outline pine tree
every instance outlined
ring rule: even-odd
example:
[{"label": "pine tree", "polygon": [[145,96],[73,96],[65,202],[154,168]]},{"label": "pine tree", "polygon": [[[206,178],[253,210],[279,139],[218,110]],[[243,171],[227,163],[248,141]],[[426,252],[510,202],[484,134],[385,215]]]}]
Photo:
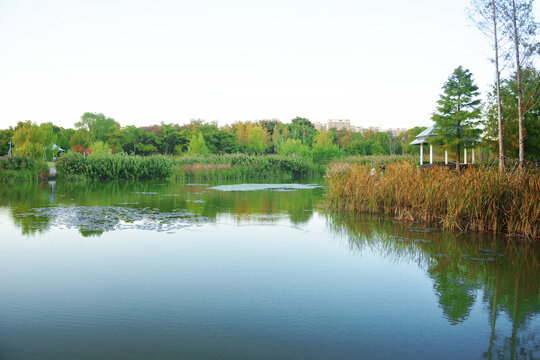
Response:
[{"label": "pine tree", "polygon": [[205,156],[209,155],[210,153],[203,136],[202,132],[199,131],[199,132],[192,135],[188,148],[189,155],[194,156],[198,155]]},{"label": "pine tree", "polygon": [[459,171],[460,165],[460,156],[461,148],[465,142],[476,139],[481,132],[476,126],[479,122],[481,111],[478,87],[475,85],[472,74],[469,70],[459,66],[453,72],[443,86],[443,93],[437,101],[438,105],[431,119],[436,123],[438,137],[437,135],[436,141],[444,144],[450,148],[454,147],[456,149],[457,161],[456,167]]}]

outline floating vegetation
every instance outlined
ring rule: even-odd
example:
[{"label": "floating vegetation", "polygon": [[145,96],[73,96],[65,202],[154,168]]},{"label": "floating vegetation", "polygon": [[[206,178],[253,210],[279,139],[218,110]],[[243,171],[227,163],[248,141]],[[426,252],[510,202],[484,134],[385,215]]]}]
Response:
[{"label": "floating vegetation", "polygon": [[282,190],[280,191],[291,190],[297,190],[312,189],[321,188],[322,186],[314,184],[238,184],[234,185],[224,185],[216,186],[209,189],[221,191],[257,191],[266,190],[275,191]]},{"label": "floating vegetation", "polygon": [[51,207],[35,208],[25,213],[15,215],[18,217],[29,217],[44,218],[48,220],[42,223],[37,223],[37,227],[51,225],[62,228],[76,228],[86,233],[93,232],[102,232],[114,230],[132,229],[158,231],[164,231],[169,232],[198,224],[212,222],[213,219],[195,214],[184,210],[175,210],[171,212],[161,212],[156,208],[138,208],[114,206],[62,206],[58,207]]}]

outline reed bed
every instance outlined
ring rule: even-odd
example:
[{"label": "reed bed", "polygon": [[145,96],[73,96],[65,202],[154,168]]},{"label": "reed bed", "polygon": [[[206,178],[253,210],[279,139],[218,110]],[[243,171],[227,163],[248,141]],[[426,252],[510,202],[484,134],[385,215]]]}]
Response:
[{"label": "reed bed", "polygon": [[401,162],[409,162],[413,163],[418,162],[417,157],[408,154],[402,155],[397,155],[367,155],[349,156],[344,158],[338,161],[345,163],[356,164],[370,165],[374,166],[379,165],[384,165],[392,163]]},{"label": "reed bed", "polygon": [[29,182],[35,182],[41,179],[44,179],[48,177],[48,168],[45,162],[41,161],[37,161],[31,158],[23,157],[18,157],[4,156],[0,158],[0,183],[5,184],[11,184]]},{"label": "reed bed", "polygon": [[316,166],[306,161],[305,159],[295,155],[286,156],[274,155],[257,155],[235,154],[229,154],[225,155],[215,155],[204,157],[183,157],[177,158],[173,176],[174,179],[179,180],[196,178],[201,179],[234,179],[257,178],[296,178],[305,177],[311,175],[317,171]]},{"label": "reed bed", "polygon": [[131,180],[154,179],[165,179],[171,176],[174,163],[173,159],[162,156],[148,156],[114,155],[96,158],[86,157],[76,154],[67,154],[63,156],[58,160],[56,165],[58,173],[58,177],[67,179],[74,178],[79,179],[82,177],[97,180]]},{"label": "reed bed", "polygon": [[459,173],[443,167],[435,167],[428,169],[421,169],[408,162],[392,163],[385,166],[384,171],[380,168],[374,169],[369,166],[342,162],[331,165],[326,174],[329,184],[327,200],[332,210],[356,213],[381,213],[398,219],[437,225],[445,229],[502,233],[512,236],[521,236],[531,239],[540,239],[540,175],[536,172],[512,172],[500,173],[493,169],[470,168]]}]

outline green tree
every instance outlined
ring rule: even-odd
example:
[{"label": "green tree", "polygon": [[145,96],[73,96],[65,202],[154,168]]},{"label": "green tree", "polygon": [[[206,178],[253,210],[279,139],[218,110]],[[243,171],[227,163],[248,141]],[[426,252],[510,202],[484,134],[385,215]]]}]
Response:
[{"label": "green tree", "polygon": [[46,129],[30,121],[25,121],[15,131],[12,138],[14,151],[13,152],[16,156],[30,157],[36,159],[40,159],[44,157],[46,152],[47,144],[49,137],[46,131]]},{"label": "green tree", "polygon": [[86,129],[89,133],[92,141],[101,141],[110,143],[114,138],[120,128],[120,125],[114,119],[106,117],[103,113],[94,113],[86,112],[81,116],[81,120],[74,125],[78,129]]},{"label": "green tree", "polygon": [[537,55],[538,51],[539,43],[536,36],[537,24],[534,18],[533,7],[533,0],[508,0],[503,2],[502,13],[506,23],[503,34],[512,44],[514,49],[516,77],[517,98],[519,147],[519,166],[522,170],[525,159],[524,143],[525,139],[524,116],[525,112],[522,105],[523,88],[522,79],[522,69],[526,68],[531,62],[532,58]]},{"label": "green tree", "polygon": [[384,132],[377,132],[374,137],[371,151],[371,155],[389,155],[390,153],[390,136],[388,133]]},{"label": "green tree", "polygon": [[[524,111],[523,125],[526,130],[526,136],[524,140],[524,148],[530,160],[540,161],[540,72],[533,68],[529,68],[522,71],[522,77],[523,92],[521,104]],[[502,104],[503,130],[505,137],[505,156],[512,158],[519,158],[519,139],[518,106],[517,88],[514,74],[512,78],[502,80],[500,92]],[[484,123],[485,127],[485,135],[484,139],[491,148],[496,149],[497,127],[497,106],[495,98],[495,88],[488,98],[487,110]]]},{"label": "green tree", "polygon": [[263,128],[259,126],[254,126],[250,128],[249,127],[249,131],[247,135],[246,144],[247,151],[252,154],[260,154],[264,153],[266,149],[265,140],[265,132]]},{"label": "green tree", "polygon": [[57,145],[61,148],[65,150],[71,149],[71,145],[70,141],[72,137],[76,132],[76,130],[68,128],[64,128],[60,127],[57,136]]},{"label": "green tree", "polygon": [[436,123],[438,137],[433,138],[435,143],[441,143],[456,150],[457,162],[456,167],[459,171],[461,158],[460,157],[461,148],[465,142],[476,139],[482,131],[476,128],[481,115],[480,100],[477,98],[479,94],[478,88],[475,84],[471,72],[459,65],[453,72],[443,86],[443,93],[438,101],[438,105],[431,119]]},{"label": "green tree", "polygon": [[312,150],[313,152],[313,161],[319,163],[328,161],[333,158],[340,156],[343,152],[338,145],[334,144],[334,137],[332,131],[319,131],[315,139],[315,143]]},{"label": "green tree", "polygon": [[295,154],[304,158],[308,159],[312,159],[312,153],[308,145],[303,144],[301,140],[288,139],[283,141],[278,144],[277,149],[278,154],[285,156],[288,155]]},{"label": "green tree", "polygon": [[43,154],[45,158],[50,160],[56,155],[57,151],[52,149],[57,140],[57,136],[55,132],[55,127],[58,131],[60,129],[55,126],[50,122],[44,123],[39,125],[41,129],[43,129],[44,138],[41,140],[44,145],[44,154]]},{"label": "green tree", "polygon": [[414,127],[410,129],[409,129],[405,132],[400,134],[401,142],[402,142],[403,154],[414,154],[418,153],[417,146],[413,145],[409,145],[416,137],[419,134],[423,131],[426,130],[426,127]]},{"label": "green tree", "polygon": [[91,151],[89,155],[88,154],[89,157],[100,158],[106,157],[111,155],[112,154],[112,150],[107,144],[102,141],[95,141],[97,142],[93,142],[90,146]]},{"label": "green tree", "polygon": [[7,155],[9,151],[10,146],[9,143],[12,139],[14,131],[15,130],[11,127],[8,129],[0,130],[0,156]]},{"label": "green tree", "polygon": [[192,135],[188,148],[189,155],[192,156],[200,155],[201,156],[206,156],[210,154],[210,151],[207,146],[203,135],[200,131],[199,132]]},{"label": "green tree", "polygon": [[294,139],[299,139],[305,144],[311,146],[313,142],[316,132],[313,124],[306,118],[297,117],[292,119],[289,128],[289,132],[290,136]]},{"label": "green tree", "polygon": [[501,50],[502,46],[500,40],[501,27],[503,23],[502,14],[502,0],[471,0],[471,6],[469,10],[469,15],[471,19],[480,31],[485,35],[492,46],[494,52],[493,63],[495,67],[495,84],[496,90],[495,97],[497,105],[498,131],[497,137],[498,141],[499,161],[499,171],[504,171],[505,162],[504,155],[504,144],[502,118],[502,108],[500,90],[500,68],[499,63]]}]

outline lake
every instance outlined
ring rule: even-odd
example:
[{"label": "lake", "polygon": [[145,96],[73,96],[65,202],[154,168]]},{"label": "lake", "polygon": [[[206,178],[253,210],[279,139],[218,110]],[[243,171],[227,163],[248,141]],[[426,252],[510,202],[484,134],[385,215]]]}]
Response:
[{"label": "lake", "polygon": [[131,183],[49,183],[0,187],[0,359],[457,359],[540,358],[540,253],[538,249],[499,237],[444,232],[372,216],[348,216],[329,213],[324,206],[324,183],[318,179],[295,184],[176,184],[149,182]]}]

